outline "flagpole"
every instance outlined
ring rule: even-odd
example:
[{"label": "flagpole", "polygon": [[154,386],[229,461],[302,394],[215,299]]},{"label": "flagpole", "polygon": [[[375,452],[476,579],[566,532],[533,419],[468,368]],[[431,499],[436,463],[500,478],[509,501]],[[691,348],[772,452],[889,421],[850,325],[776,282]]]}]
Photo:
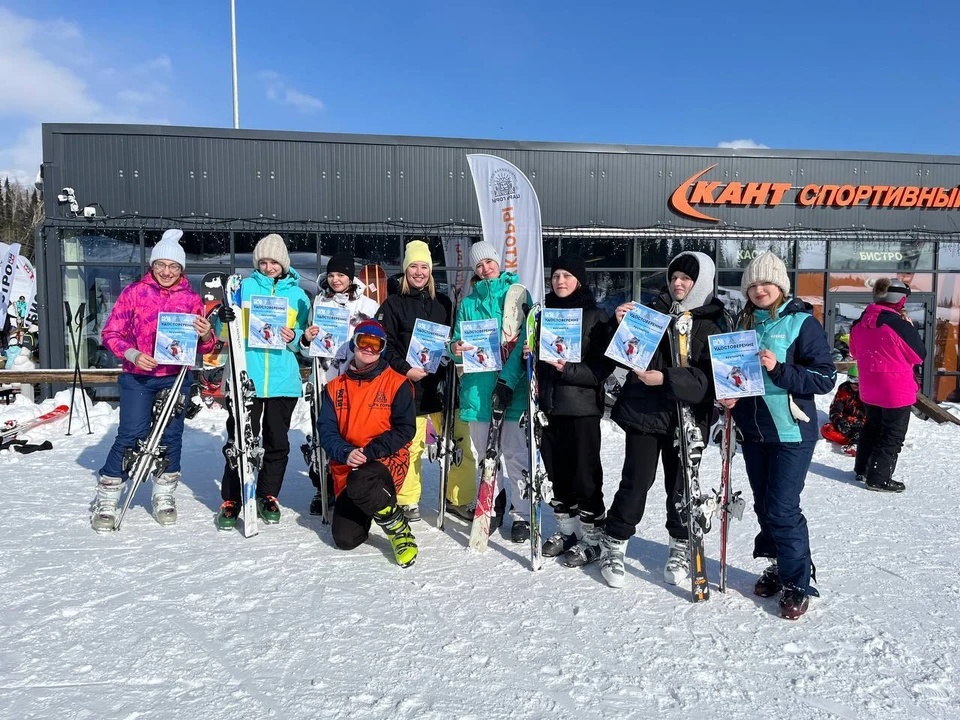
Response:
[{"label": "flagpole", "polygon": [[231,28],[232,50],[232,71],[233,93],[233,125],[234,129],[239,129],[239,111],[238,88],[237,53],[236,28],[236,21],[235,0],[231,0]]}]

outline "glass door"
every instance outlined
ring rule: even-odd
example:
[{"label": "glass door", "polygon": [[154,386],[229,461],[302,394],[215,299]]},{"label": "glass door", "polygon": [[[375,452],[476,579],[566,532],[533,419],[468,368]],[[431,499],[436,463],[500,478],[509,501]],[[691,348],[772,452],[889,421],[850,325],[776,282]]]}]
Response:
[{"label": "glass door", "polygon": [[[872,301],[872,295],[867,293],[834,293],[827,298],[827,313],[825,329],[832,348],[834,361],[838,363],[849,363],[854,361],[849,352],[849,338],[850,328]],[[922,391],[928,395],[932,382],[932,371],[933,363],[929,361],[933,356],[932,342],[934,335],[934,312],[935,304],[933,295],[929,293],[913,293],[906,304],[905,309],[909,318],[919,332],[927,351],[927,360],[922,367]]]}]

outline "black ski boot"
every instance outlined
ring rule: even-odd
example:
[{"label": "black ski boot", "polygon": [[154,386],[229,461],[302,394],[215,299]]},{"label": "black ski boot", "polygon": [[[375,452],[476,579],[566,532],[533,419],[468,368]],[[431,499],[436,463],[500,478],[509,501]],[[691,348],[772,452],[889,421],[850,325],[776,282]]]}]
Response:
[{"label": "black ski boot", "polygon": [[809,599],[806,592],[796,587],[787,585],[783,587],[779,605],[781,616],[786,619],[794,620],[799,618],[807,611],[809,604]]},{"label": "black ski boot", "polygon": [[754,594],[760,597],[767,598],[772,597],[780,592],[784,588],[779,577],[778,568],[776,560],[772,559],[771,564],[763,573],[757,581],[755,585]]}]

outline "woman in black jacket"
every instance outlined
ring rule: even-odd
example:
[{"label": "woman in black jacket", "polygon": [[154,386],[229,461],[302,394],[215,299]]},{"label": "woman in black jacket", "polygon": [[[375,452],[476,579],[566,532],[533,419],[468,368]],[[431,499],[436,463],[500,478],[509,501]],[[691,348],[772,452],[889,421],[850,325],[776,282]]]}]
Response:
[{"label": "woman in black jacket", "polygon": [[[416,320],[421,319],[447,326],[452,324],[452,304],[445,295],[437,294],[432,273],[432,259],[428,245],[419,239],[407,243],[403,263],[404,272],[397,293],[388,295],[378,311],[377,318],[384,327],[387,335],[385,357],[392,368],[407,377],[414,385],[417,417],[416,434],[410,448],[411,461],[406,478],[398,493],[398,501],[409,521],[420,521],[419,501],[421,494],[422,455],[426,442],[427,417],[431,417],[434,428],[441,428],[442,398],[438,387],[441,379],[440,373],[428,374],[424,369],[412,367],[405,360]],[[468,440],[463,444],[464,460],[460,466],[452,466],[448,486],[448,500],[456,504],[464,504],[466,495],[472,494],[475,485],[472,454]],[[469,438],[467,428],[458,422],[454,428],[455,437]]]},{"label": "woman in black jacket", "polygon": [[598,559],[605,512],[602,490],[603,476],[600,455],[600,420],[604,412],[603,383],[613,369],[612,362],[603,354],[610,340],[609,319],[605,312],[597,307],[592,293],[588,287],[584,260],[577,255],[564,255],[554,260],[551,271],[552,291],[545,297],[545,308],[582,309],[581,362],[573,363],[538,361],[539,407],[549,417],[541,440],[541,457],[553,486],[554,498],[551,503],[556,516],[558,531],[544,542],[542,553],[550,558],[564,554],[564,563],[569,567],[579,567]]},{"label": "woman in black jacket", "polygon": [[[723,306],[714,296],[715,265],[707,255],[695,252],[683,252],[672,260],[667,270],[668,286],[648,307],[674,317],[667,333],[675,332],[675,318],[688,311],[693,320],[686,367],[674,367],[666,332],[646,372],[632,370],[611,412],[611,418],[626,431],[625,455],[620,484],[607,517],[603,539],[601,573],[611,587],[621,587],[624,579],[624,555],[627,543],[643,516],[648,493],[655,480],[658,457],[663,464],[667,515],[666,527],[670,536],[669,555],[664,571],[664,582],[676,585],[689,576],[688,532],[676,506],[683,493],[682,466],[675,440],[677,421],[677,400],[689,404],[704,437],[712,415],[714,394],[707,337],[722,331]],[[620,322],[633,303],[626,303],[616,309],[616,323]]]}]

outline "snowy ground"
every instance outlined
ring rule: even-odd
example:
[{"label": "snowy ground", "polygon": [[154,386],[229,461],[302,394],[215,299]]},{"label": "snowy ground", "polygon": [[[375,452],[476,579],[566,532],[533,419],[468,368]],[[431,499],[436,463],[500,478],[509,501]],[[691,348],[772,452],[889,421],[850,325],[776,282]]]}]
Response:
[{"label": "snowy ground", "polygon": [[[88,527],[95,472],[111,444],[118,414],[104,403],[93,408],[93,432],[64,437],[66,421],[33,432],[35,440],[52,439],[55,449],[26,456],[0,452],[0,474],[6,511],[0,538],[0,718],[647,718],[957,718],[960,710],[956,653],[960,645],[960,547],[956,524],[958,428],[913,420],[898,474],[909,488],[901,497],[867,492],[852,480],[852,459],[819,444],[803,498],[823,595],[797,623],[779,619],[775,599],[759,600],[751,589],[764,564],[749,557],[757,527],[750,509],[732,529],[729,592],[694,606],[687,588],[666,587],[661,580],[666,548],[662,492],[653,492],[651,506],[628,550],[628,580],[622,590],[608,589],[594,566],[577,572],[550,561],[540,574],[528,570],[527,548],[498,535],[483,556],[465,551],[468,526],[451,518],[444,533],[434,529],[437,469],[427,464],[423,522],[413,526],[422,550],[414,568],[398,569],[379,530],[368,545],[348,554],[332,548],[329,529],[306,512],[312,492],[299,452],[292,453],[282,497],[284,520],[251,539],[214,529],[225,412],[205,411],[187,426],[178,525],[164,530],[148,516],[149,488],[142,488],[119,534],[98,537]],[[604,458],[608,503],[619,477],[623,434],[605,423]],[[53,406],[0,406],[0,418],[30,418]],[[720,475],[717,450],[706,453],[703,475],[708,485]],[[750,496],[738,457],[734,482]],[[718,532],[708,536],[708,553],[717,557]],[[307,427],[306,409],[299,407],[294,427]]]}]

